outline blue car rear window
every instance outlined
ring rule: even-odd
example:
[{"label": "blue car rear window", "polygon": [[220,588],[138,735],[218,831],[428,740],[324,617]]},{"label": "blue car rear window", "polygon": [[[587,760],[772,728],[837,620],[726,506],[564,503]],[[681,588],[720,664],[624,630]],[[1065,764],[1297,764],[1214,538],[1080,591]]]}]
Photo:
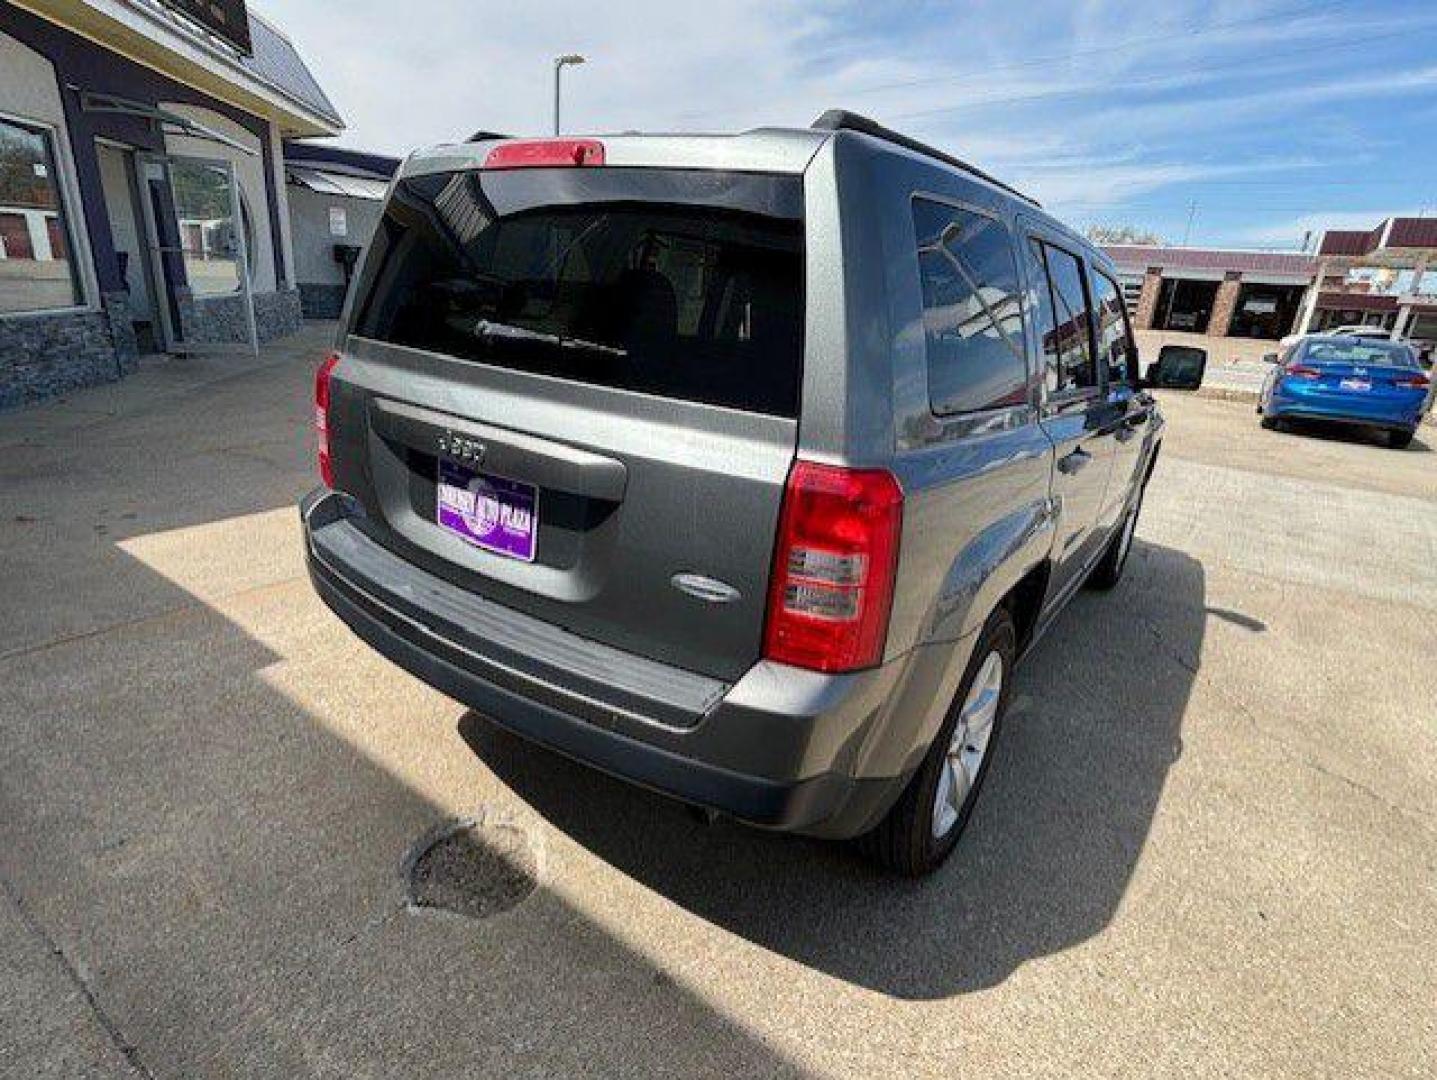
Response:
[{"label": "blue car rear window", "polygon": [[1317,363],[1339,363],[1376,366],[1390,366],[1413,368],[1418,366],[1415,356],[1409,346],[1367,340],[1355,339],[1350,341],[1342,340],[1314,340],[1306,343],[1301,359]]}]

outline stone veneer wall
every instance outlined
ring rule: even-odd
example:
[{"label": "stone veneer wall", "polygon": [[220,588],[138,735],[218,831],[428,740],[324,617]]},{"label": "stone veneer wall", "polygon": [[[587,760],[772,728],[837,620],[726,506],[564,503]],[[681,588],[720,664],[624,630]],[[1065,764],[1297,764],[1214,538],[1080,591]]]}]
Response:
[{"label": "stone veneer wall", "polygon": [[102,310],[0,317],[0,409],[37,402],[82,387],[116,380],[134,367],[138,351],[131,323],[126,293],[105,293]]},{"label": "stone veneer wall", "polygon": [[[243,342],[248,339],[242,296],[236,295],[198,299],[188,297],[180,299],[180,312],[185,339],[196,344],[222,344]],[[300,294],[296,289],[254,293],[253,300],[258,340],[263,343],[299,330],[302,323]]]},{"label": "stone veneer wall", "polygon": [[[125,292],[105,293],[102,310],[0,317],[0,410],[38,402],[74,389],[117,380],[134,369],[139,353]],[[303,325],[299,292],[291,289],[254,295],[257,330],[261,343],[296,332]],[[237,341],[245,339],[238,298],[220,298],[219,302],[205,301],[203,317],[211,322],[206,332],[213,335],[237,326],[234,337],[210,336],[209,341]]]}]

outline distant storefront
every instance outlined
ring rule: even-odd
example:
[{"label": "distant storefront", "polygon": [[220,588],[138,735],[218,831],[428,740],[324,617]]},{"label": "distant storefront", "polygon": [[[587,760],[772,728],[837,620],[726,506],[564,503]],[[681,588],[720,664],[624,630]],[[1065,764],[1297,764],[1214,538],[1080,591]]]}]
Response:
[{"label": "distant storefront", "polygon": [[1432,295],[1433,271],[1437,271],[1437,219],[1390,218],[1368,231],[1329,231],[1323,234],[1315,252],[1282,252],[1112,244],[1105,247],[1117,266],[1136,329],[1224,338],[1277,339],[1294,332],[1320,331],[1348,325],[1366,325],[1383,328],[1429,349],[1437,345],[1437,295]]},{"label": "distant storefront", "polygon": [[301,304],[289,218],[282,141],[338,134],[344,124],[287,37],[236,0],[27,0],[22,5],[0,0],[0,408],[121,376],[143,351],[250,350],[299,326]]}]

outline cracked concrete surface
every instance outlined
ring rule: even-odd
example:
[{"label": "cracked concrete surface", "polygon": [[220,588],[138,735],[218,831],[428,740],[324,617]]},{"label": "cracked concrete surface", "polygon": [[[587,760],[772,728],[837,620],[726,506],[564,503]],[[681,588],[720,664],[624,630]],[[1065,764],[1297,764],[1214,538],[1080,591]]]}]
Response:
[{"label": "cracked concrete surface", "polygon": [[[1167,395],[1168,434],[1127,578],[1112,595],[1083,594],[1024,666],[985,796],[952,864],[926,883],[885,881],[843,848],[695,821],[680,809],[521,743],[374,657],[316,602],[302,572],[293,502],[310,483],[308,383],[328,330],[316,326],[253,361],[214,358],[153,364],[129,381],[0,420],[0,1076],[983,1075],[1431,1076],[1437,1069],[1437,709],[1437,453],[1262,431],[1243,405]],[[478,922],[409,907],[403,856],[431,829],[491,811],[533,833],[545,853],[538,889],[516,906]]]}]

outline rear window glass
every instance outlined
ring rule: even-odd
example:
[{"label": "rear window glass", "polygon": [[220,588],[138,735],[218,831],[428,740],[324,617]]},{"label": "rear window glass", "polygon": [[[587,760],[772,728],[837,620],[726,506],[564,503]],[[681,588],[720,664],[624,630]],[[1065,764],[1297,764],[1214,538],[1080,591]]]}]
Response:
[{"label": "rear window glass", "polygon": [[1306,342],[1301,359],[1317,362],[1329,362],[1412,368],[1418,366],[1416,358],[1409,346],[1354,338],[1313,340]]},{"label": "rear window glass", "polygon": [[785,416],[797,416],[804,312],[802,193],[798,177],[696,171],[593,168],[479,171],[423,176],[400,181],[386,207],[360,286],[363,300],[354,333],[380,341],[430,350],[471,361],[633,391]]},{"label": "rear window glass", "polygon": [[912,202],[918,253],[931,408],[935,414],[946,415],[1024,404],[1027,400],[1027,379],[1017,267],[1009,234],[1000,221],[977,213],[920,198]]}]

